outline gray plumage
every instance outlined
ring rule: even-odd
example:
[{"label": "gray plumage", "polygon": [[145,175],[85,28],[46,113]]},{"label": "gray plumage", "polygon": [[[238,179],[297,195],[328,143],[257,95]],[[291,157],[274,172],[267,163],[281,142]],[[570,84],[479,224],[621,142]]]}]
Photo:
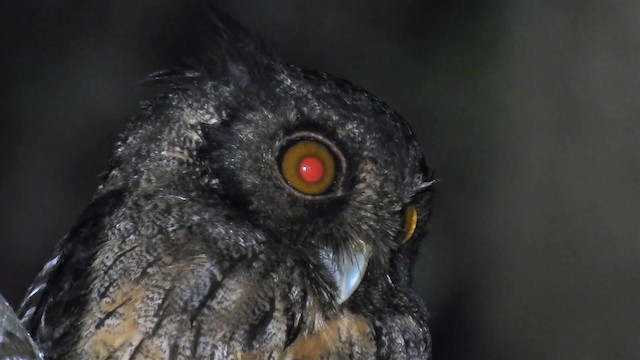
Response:
[{"label": "gray plumage", "polygon": [[[338,359],[346,358],[427,359],[430,355],[430,341],[424,305],[411,288],[411,266],[428,217],[431,177],[407,122],[376,97],[340,78],[287,64],[259,48],[233,21],[212,13],[206,36],[209,47],[188,70],[181,69],[153,74],[148,82],[164,87],[164,94],[143,105],[117,142],[112,159],[91,204],[59,246],[53,260],[34,282],[34,292],[23,301],[22,318],[48,359]],[[283,151],[299,139],[320,139],[331,146],[338,161],[336,176],[328,190],[318,195],[302,194],[284,180],[279,166]],[[326,265],[328,252],[338,261],[346,261],[363,248],[368,249],[366,271],[344,299],[338,295],[336,276]],[[419,216],[416,233],[407,244],[397,244],[405,223],[404,208],[414,205]]]}]

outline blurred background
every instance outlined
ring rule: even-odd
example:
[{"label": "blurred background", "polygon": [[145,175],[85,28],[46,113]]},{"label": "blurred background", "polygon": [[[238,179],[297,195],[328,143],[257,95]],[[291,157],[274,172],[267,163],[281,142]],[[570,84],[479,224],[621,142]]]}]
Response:
[{"label": "blurred background", "polygon": [[[481,0],[363,1],[293,1],[227,0],[218,3],[286,60],[347,78],[381,97],[410,121],[439,181],[429,236],[424,240],[414,283],[430,309],[435,359],[640,359],[640,75],[640,1],[489,1]],[[0,119],[0,290],[15,306],[57,242],[75,221],[97,185],[96,177],[105,167],[114,139],[142,100],[154,94],[136,83],[148,73],[177,65],[187,49],[195,14],[189,2],[164,0],[112,1],[4,1],[0,5]]]}]

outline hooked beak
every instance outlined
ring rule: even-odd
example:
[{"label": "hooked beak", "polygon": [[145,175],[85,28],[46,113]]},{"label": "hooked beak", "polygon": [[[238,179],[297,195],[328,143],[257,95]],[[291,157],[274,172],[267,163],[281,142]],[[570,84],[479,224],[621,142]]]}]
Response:
[{"label": "hooked beak", "polygon": [[360,240],[353,250],[340,250],[339,254],[334,253],[333,249],[325,248],[321,254],[322,261],[328,271],[332,276],[336,286],[337,292],[337,301],[339,305],[347,300],[356,290],[364,276],[371,254],[371,247]]}]

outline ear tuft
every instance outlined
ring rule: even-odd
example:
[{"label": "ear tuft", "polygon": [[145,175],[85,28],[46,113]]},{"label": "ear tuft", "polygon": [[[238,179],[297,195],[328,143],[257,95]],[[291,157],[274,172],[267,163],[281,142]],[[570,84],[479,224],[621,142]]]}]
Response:
[{"label": "ear tuft", "polygon": [[182,65],[176,68],[154,72],[141,81],[142,85],[163,87],[175,89],[188,89],[199,88],[203,82],[214,81],[222,81],[243,89],[252,82],[258,81],[271,72],[280,62],[277,58],[264,49],[263,45],[255,40],[243,26],[215,6],[208,0],[198,0],[195,5],[195,14],[198,18],[192,31],[196,40],[187,46],[190,50]]},{"label": "ear tuft", "polygon": [[242,86],[246,86],[253,77],[259,76],[273,66],[278,61],[271,54],[267,52],[261,44],[255,40],[243,26],[215,6],[209,0],[200,0],[200,4],[205,15],[199,33],[200,40],[194,65],[196,69],[209,79],[217,79],[226,77]]}]

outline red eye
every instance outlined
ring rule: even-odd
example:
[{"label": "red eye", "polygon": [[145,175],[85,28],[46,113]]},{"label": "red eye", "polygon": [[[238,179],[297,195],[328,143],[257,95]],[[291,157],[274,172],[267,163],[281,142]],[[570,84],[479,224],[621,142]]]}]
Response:
[{"label": "red eye", "polygon": [[335,160],[330,150],[323,144],[319,142],[308,140],[301,140],[286,149],[281,161],[280,168],[282,175],[291,186],[298,191],[307,195],[318,195],[323,193],[329,189],[335,178],[336,172]]},{"label": "red eye", "polygon": [[299,174],[304,181],[311,183],[315,183],[319,181],[323,178],[325,171],[324,166],[322,162],[319,158],[313,156],[309,156],[302,159],[299,164],[298,169]]}]

